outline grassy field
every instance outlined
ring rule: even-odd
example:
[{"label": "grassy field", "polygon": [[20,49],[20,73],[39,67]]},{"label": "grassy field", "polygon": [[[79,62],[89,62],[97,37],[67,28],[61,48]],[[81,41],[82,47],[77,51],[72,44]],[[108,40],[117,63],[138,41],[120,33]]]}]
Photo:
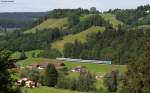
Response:
[{"label": "grassy field", "polygon": [[104,28],[102,27],[94,26],[92,27],[87,30],[86,30],[74,35],[69,35],[62,38],[64,39],[55,42],[52,44],[52,48],[56,48],[57,49],[61,52],[63,51],[64,45],[66,43],[75,42],[73,41],[78,40],[82,42],[86,42],[86,36],[91,33],[100,31],[104,31]]},{"label": "grassy field", "polygon": [[27,58],[29,59],[19,61],[18,63],[17,61],[17,65],[24,67],[25,67],[34,63],[48,62],[52,62],[52,60],[44,58]]},{"label": "grassy field", "polygon": [[[109,72],[109,71],[118,69],[120,71],[124,71],[126,70],[126,66],[124,65],[115,65],[99,64],[91,64],[87,63],[73,62],[64,62],[66,66],[70,69],[78,66],[86,66],[88,70],[89,69],[90,71],[97,72]],[[30,51],[26,52],[26,56],[29,57],[25,60],[21,60],[18,62],[16,63],[19,65],[25,67],[34,63],[45,62],[54,63],[59,62],[63,62],[61,61],[55,60],[55,59],[39,58],[34,58],[32,57],[32,53],[35,53],[36,55],[40,53],[41,52],[43,51],[41,50],[32,50],[34,51]],[[16,53],[12,54],[11,58],[19,58],[20,54],[20,52],[14,52]]]},{"label": "grassy field", "polygon": [[[51,63],[56,62],[58,61],[50,59],[42,58],[33,58],[32,55],[34,52],[36,57],[40,52],[44,51],[42,50],[34,50],[32,51],[25,52],[27,57],[27,59],[25,60],[19,60],[21,61],[17,62],[17,65],[19,65],[23,67],[25,67],[29,65],[34,63],[45,62],[51,62],[49,63],[53,62]],[[12,54],[11,56],[12,57],[10,58],[17,59],[19,58],[21,53],[20,52],[16,52]]]},{"label": "grassy field", "polygon": [[117,28],[119,24],[123,25],[123,22],[120,21],[116,19],[115,15],[108,13],[103,13],[101,16],[106,20],[108,20],[113,26],[113,27],[117,29]]},{"label": "grassy field", "polygon": [[99,73],[103,73],[108,72],[114,70],[118,70],[122,72],[126,71],[126,66],[124,65],[114,65],[100,64],[90,64],[86,63],[72,62],[65,62],[65,65],[70,68],[73,68],[79,66],[86,66],[87,68],[88,69],[93,72]]},{"label": "grassy field", "polygon": [[[32,58],[32,55],[34,52],[36,57],[41,51],[42,53],[42,50],[32,50],[34,51],[30,51],[26,52],[26,56],[29,58]],[[21,52],[16,52],[12,54],[11,57],[11,58],[18,59],[20,56]]]},{"label": "grassy field", "polygon": [[45,21],[39,25],[29,30],[25,31],[25,33],[35,33],[36,31],[36,29],[41,30],[51,28],[60,28],[64,27],[67,23],[67,18],[64,18],[60,19],[49,19]]},{"label": "grassy field", "polygon": [[[27,89],[27,93],[85,93],[87,92],[82,92],[72,91],[60,89],[53,88],[45,87],[41,87],[39,88],[31,89]],[[23,93],[25,93],[24,90],[23,88]]]},{"label": "grassy field", "polygon": [[[71,69],[78,66],[86,66],[87,69],[93,72],[98,73],[104,73],[114,70],[118,70],[122,72],[126,71],[126,66],[124,65],[114,65],[100,64],[90,64],[86,63],[74,62],[64,62],[66,66],[70,69]],[[34,63],[48,62],[51,63],[61,62],[63,61],[58,61],[53,59],[39,58],[28,58],[28,59],[17,62],[17,64],[23,67],[25,67]]]}]

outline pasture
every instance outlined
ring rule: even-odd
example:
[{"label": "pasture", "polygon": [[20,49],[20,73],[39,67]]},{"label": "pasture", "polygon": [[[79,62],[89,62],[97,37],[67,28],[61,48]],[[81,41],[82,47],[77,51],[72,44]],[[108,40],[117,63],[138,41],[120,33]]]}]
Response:
[{"label": "pasture", "polygon": [[[85,92],[80,92],[67,90],[59,89],[46,87],[41,87],[39,88],[29,89],[25,90],[28,92],[26,93],[87,93]],[[23,91],[23,93],[25,93],[24,89],[22,89]]]}]

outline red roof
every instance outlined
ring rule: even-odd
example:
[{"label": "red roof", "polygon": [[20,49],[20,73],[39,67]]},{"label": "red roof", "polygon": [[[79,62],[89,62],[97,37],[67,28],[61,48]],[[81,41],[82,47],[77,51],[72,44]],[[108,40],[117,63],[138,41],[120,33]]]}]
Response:
[{"label": "red roof", "polygon": [[[45,68],[49,65],[47,64],[51,64],[47,62],[43,62],[41,63],[29,65],[35,68],[39,67],[44,68]],[[56,69],[59,69],[65,66],[65,64],[63,63],[54,63],[56,64],[52,64],[54,65]]]}]

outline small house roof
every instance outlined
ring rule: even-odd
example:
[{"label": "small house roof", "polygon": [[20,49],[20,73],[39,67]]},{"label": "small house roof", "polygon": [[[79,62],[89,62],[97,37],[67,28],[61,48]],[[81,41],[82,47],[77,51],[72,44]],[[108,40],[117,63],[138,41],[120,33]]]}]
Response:
[{"label": "small house roof", "polygon": [[[49,65],[47,64],[51,64],[53,63],[44,62],[41,62],[41,63],[29,65],[33,67],[38,67],[45,68]],[[56,69],[62,67],[66,66],[65,65],[65,64],[61,62],[62,63],[56,63],[52,64],[54,65]]]}]

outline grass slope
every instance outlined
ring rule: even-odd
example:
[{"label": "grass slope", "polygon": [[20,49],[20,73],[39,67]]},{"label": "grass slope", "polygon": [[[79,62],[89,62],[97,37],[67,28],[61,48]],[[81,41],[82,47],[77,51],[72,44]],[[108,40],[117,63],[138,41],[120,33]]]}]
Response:
[{"label": "grass slope", "polygon": [[[46,87],[41,87],[39,88],[29,89],[28,88],[27,93],[87,93],[85,92],[80,92],[67,90],[59,89]],[[26,93],[24,91],[23,89],[23,93]]]},{"label": "grass slope", "polygon": [[116,16],[110,13],[104,13],[100,15],[106,20],[110,22],[113,26],[113,27],[117,29],[117,28],[119,24],[123,25],[123,22],[120,21],[116,19]]},{"label": "grass slope", "polygon": [[67,43],[74,42],[76,39],[82,42],[86,42],[86,36],[91,33],[100,31],[104,31],[104,28],[102,27],[94,26],[86,30],[74,35],[69,35],[62,38],[64,39],[55,42],[52,44],[52,48],[55,48],[62,52],[64,47],[64,44]]},{"label": "grass slope", "polygon": [[24,32],[25,33],[35,33],[36,31],[36,29],[41,30],[51,28],[60,28],[64,27],[67,23],[67,18],[64,18],[60,19],[49,19],[45,21],[39,25],[31,29]]}]

